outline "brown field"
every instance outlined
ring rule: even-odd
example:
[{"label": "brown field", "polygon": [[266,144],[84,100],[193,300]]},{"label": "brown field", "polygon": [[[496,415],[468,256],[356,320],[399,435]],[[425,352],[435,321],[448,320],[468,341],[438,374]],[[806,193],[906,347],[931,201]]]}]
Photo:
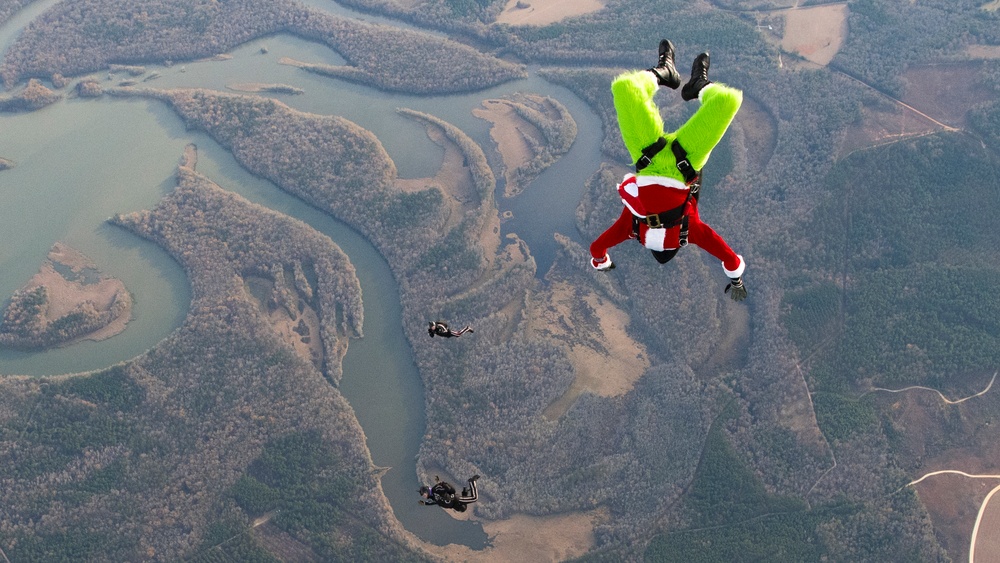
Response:
[{"label": "brown field", "polygon": [[606,519],[606,513],[601,509],[585,513],[574,513],[542,517],[516,515],[502,521],[483,521],[483,528],[490,537],[491,546],[480,551],[457,545],[437,546],[417,541],[426,551],[447,561],[482,563],[492,563],[502,561],[520,561],[538,563],[562,561],[579,557],[586,553],[594,544],[593,530],[595,525]]},{"label": "brown field", "polygon": [[[908,390],[897,393],[882,393],[878,399],[881,410],[891,419],[901,438],[898,451],[902,466],[913,468],[908,471],[913,480],[938,471],[960,471],[975,476],[991,476],[1000,474],[1000,443],[994,439],[994,434],[983,426],[981,411],[983,402],[996,400],[996,388],[981,394],[992,374],[980,373],[959,377],[955,387],[943,390],[950,401],[959,401],[968,397],[975,397],[957,404],[948,404],[936,393],[921,389]],[[913,486],[930,517],[938,538],[953,560],[968,560],[971,536],[979,509],[990,490],[1000,484],[1000,478],[979,478],[948,473],[928,476]],[[991,518],[985,528],[981,523],[979,535],[980,540],[991,530],[997,533],[997,519]]]},{"label": "brown field", "polygon": [[[605,397],[621,396],[630,390],[650,365],[646,350],[627,334],[628,314],[592,292],[581,293],[580,289],[563,282],[553,282],[550,290],[539,295],[540,305],[531,308],[528,332],[560,341],[565,344],[576,378],[564,395],[552,403],[543,413],[549,419],[556,419],[563,415],[584,391]],[[596,330],[577,324],[573,314],[574,304],[582,300],[595,313],[599,322]],[[606,349],[601,351],[590,345],[592,341],[600,342]]]},{"label": "brown field", "polygon": [[773,116],[760,104],[750,98],[744,97],[743,103],[734,121],[734,126],[742,128],[742,145],[735,150],[742,149],[746,159],[746,165],[749,172],[758,173],[766,167],[772,156],[777,145],[777,123]]},{"label": "brown field", "polygon": [[994,494],[988,501],[987,505],[982,508],[982,514],[976,539],[974,560],[969,563],[1000,563],[1000,504],[997,500],[998,495]]},{"label": "brown field", "polygon": [[[934,476],[915,485],[918,496],[927,509],[940,542],[954,561],[968,560],[970,539],[981,501],[998,482],[980,479],[972,479],[959,475],[942,474]],[[979,535],[980,550],[984,539],[984,534],[989,530],[998,530],[994,527],[987,528],[982,526]],[[994,521],[994,526],[1000,522]]]},{"label": "brown field", "polygon": [[513,25],[521,25],[542,26],[557,22],[570,17],[577,16],[597,11],[603,8],[605,3],[603,0],[509,0],[495,22]]},{"label": "brown field", "polygon": [[938,131],[942,128],[926,117],[902,105],[898,105],[887,108],[874,108],[866,107],[862,109],[862,123],[860,127],[853,127],[847,130],[841,141],[838,159],[858,150],[893,142],[908,138],[924,135]]},{"label": "brown field", "polygon": [[995,59],[1000,58],[1000,46],[982,45],[970,45],[967,50],[968,55],[973,58],[982,59]]},{"label": "brown field", "polygon": [[992,92],[971,80],[983,69],[983,62],[978,61],[965,63],[950,63],[912,67],[903,75],[907,86],[902,101],[936,120],[953,127],[962,127],[966,125],[966,113],[975,105],[994,99]]},{"label": "brown field", "polygon": [[786,20],[784,33],[780,45],[784,51],[798,54],[809,61],[824,66],[828,64],[836,54],[845,39],[848,30],[847,25],[848,8],[846,4],[831,4],[806,8],[796,8],[783,12]]},{"label": "brown field", "polygon": [[979,73],[983,63],[979,61],[972,62],[926,65],[910,68],[904,76],[906,91],[900,100],[886,99],[889,103],[877,108],[871,107],[863,108],[862,126],[848,130],[841,144],[840,157],[857,150],[945,130],[961,129],[967,125],[967,113],[973,106],[993,99],[992,93],[986,88],[969,81],[969,77]]},{"label": "brown field", "polygon": [[722,333],[722,339],[714,348],[705,360],[693,368],[697,376],[707,379],[714,379],[722,372],[738,369],[744,362],[749,344],[749,312],[747,307],[722,307],[720,329]]}]

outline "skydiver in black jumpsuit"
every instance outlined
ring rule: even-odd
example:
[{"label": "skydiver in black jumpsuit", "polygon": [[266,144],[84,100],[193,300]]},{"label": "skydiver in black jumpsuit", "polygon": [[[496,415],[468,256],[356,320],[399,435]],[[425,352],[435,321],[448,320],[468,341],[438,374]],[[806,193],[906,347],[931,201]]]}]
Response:
[{"label": "skydiver in black jumpsuit", "polygon": [[452,509],[458,512],[466,512],[468,504],[478,501],[478,494],[476,482],[480,475],[475,475],[468,480],[468,486],[462,489],[461,495],[456,495],[456,490],[452,485],[435,477],[436,484],[431,487],[425,485],[420,488],[419,492],[422,498],[419,502],[424,505],[438,505],[446,509]]},{"label": "skydiver in black jumpsuit", "polygon": [[441,337],[459,337],[468,332],[474,332],[471,326],[467,326],[460,330],[459,331],[451,330],[446,323],[440,321],[432,322],[429,322],[428,332],[430,337],[438,336]]}]

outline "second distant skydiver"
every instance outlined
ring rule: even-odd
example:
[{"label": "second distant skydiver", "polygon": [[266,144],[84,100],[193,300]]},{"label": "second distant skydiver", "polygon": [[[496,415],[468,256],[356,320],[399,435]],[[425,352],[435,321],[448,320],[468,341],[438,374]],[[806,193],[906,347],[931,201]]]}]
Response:
[{"label": "second distant skydiver", "polygon": [[423,486],[418,490],[421,496],[420,503],[424,505],[438,505],[443,508],[450,509],[460,512],[466,512],[468,504],[478,501],[478,492],[476,482],[480,475],[475,475],[468,480],[468,486],[463,488],[461,495],[456,495],[456,490],[451,484],[440,480],[436,475],[434,486]]},{"label": "second distant skydiver", "polygon": [[449,338],[452,337],[459,337],[468,332],[474,332],[471,326],[467,326],[458,331],[450,329],[447,323],[440,321],[429,322],[428,332],[430,337],[436,336]]}]

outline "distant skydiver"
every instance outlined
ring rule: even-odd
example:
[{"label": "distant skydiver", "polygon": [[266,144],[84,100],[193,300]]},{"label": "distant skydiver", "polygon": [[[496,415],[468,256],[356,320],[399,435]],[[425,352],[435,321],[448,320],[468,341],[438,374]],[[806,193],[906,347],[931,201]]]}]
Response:
[{"label": "distant skydiver", "polygon": [[616,76],[611,88],[624,144],[635,161],[635,173],[626,175],[617,190],[625,205],[620,218],[591,244],[591,266],[604,272],[615,267],[608,253],[608,249],[630,238],[636,239],[651,251],[657,262],[664,264],[689,242],[699,246],[722,262],[723,269],[730,280],[724,291],[738,302],[748,295],[742,279],[746,264],[710,226],[700,220],[698,212],[698,193],[701,177],[700,171],[734,119],[742,101],[742,91],[708,80],[709,53],[701,53],[694,60],[690,80],[681,88],[681,96],[686,102],[698,98],[702,104],[686,123],[672,133],[665,133],[663,121],[653,98],[659,85],[677,90],[681,80],[674,64],[674,45],[664,38],[660,43],[658,65],[648,70],[629,71]]},{"label": "distant skydiver", "polygon": [[429,322],[428,332],[430,337],[438,336],[441,337],[459,337],[468,332],[475,332],[469,325],[458,331],[451,330],[447,324],[447,323],[440,321]]},{"label": "distant skydiver", "polygon": [[420,487],[419,492],[422,498],[418,502],[424,505],[437,505],[447,509],[452,509],[458,512],[466,512],[468,504],[478,501],[478,492],[476,482],[480,476],[475,475],[468,480],[468,486],[463,488],[461,495],[456,495],[456,490],[452,485],[439,479],[439,477],[435,476],[435,485],[429,487],[425,485]]}]

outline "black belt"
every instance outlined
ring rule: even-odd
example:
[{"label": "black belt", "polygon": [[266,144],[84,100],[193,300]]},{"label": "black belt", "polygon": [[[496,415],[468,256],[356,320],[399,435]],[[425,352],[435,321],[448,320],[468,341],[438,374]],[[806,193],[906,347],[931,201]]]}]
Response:
[{"label": "black belt", "polygon": [[684,216],[685,205],[657,214],[649,215],[645,217],[638,217],[633,214],[634,223],[645,223],[648,228],[671,228],[679,224]]},{"label": "black belt", "polygon": [[687,202],[676,208],[644,217],[640,217],[633,214],[633,232],[638,240],[640,225],[645,224],[649,229],[663,228],[668,229],[680,225],[679,242],[680,247],[686,246],[689,232],[688,225],[688,215],[684,213]]}]

